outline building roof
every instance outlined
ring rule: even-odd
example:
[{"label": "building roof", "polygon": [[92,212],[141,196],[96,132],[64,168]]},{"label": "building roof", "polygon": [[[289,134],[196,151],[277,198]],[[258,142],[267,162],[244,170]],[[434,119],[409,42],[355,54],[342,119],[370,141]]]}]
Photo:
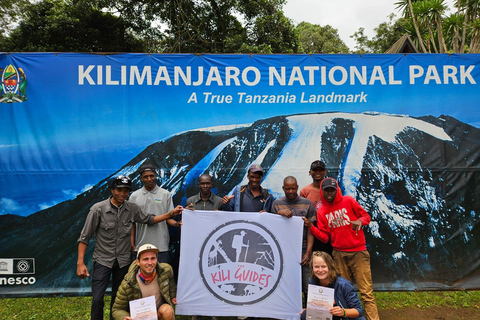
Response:
[{"label": "building roof", "polygon": [[419,53],[419,52],[413,43],[413,42],[406,32],[402,37],[393,44],[385,53]]}]

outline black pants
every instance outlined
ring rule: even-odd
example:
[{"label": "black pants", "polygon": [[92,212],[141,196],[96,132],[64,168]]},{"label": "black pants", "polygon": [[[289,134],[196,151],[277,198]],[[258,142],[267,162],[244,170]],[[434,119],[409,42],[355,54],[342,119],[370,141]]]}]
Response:
[{"label": "black pants", "polygon": [[116,260],[111,269],[96,262],[94,262],[92,277],[92,291],[91,320],[103,320],[104,298],[105,293],[110,279],[110,275],[112,275],[112,290],[110,308],[110,319],[113,320],[112,313],[112,309],[118,288],[127,272],[129,267],[128,265],[120,269],[118,262]]}]

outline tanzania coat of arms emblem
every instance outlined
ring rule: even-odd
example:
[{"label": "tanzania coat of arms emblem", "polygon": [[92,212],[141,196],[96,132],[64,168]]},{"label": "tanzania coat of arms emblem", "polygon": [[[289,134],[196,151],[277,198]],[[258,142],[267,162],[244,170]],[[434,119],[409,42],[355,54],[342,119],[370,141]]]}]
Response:
[{"label": "tanzania coat of arms emblem", "polygon": [[27,100],[26,91],[27,83],[26,76],[22,68],[17,68],[10,64],[4,69],[0,67],[0,71],[1,81],[0,102],[5,103],[22,102]]}]

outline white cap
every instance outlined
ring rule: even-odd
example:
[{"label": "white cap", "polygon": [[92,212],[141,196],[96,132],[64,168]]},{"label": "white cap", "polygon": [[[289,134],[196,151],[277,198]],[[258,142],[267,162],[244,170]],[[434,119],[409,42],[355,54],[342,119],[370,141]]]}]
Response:
[{"label": "white cap", "polygon": [[140,255],[145,252],[155,252],[157,255],[159,251],[154,245],[150,244],[143,244],[139,249],[137,255],[137,259],[139,259]]}]

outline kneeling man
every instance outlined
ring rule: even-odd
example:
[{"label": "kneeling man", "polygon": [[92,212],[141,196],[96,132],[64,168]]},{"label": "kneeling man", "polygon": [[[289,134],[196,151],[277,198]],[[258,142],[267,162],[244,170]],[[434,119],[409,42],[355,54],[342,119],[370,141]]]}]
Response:
[{"label": "kneeling man", "polygon": [[174,308],[176,304],[176,286],[173,279],[173,271],[169,264],[157,262],[157,255],[159,251],[156,247],[150,244],[146,244],[139,247],[136,261],[132,263],[127,274],[121,284],[118,290],[115,302],[113,306],[112,312],[114,320],[132,320],[129,311],[129,301],[139,299],[150,296],[155,296],[158,320],[171,320],[175,319]]}]

